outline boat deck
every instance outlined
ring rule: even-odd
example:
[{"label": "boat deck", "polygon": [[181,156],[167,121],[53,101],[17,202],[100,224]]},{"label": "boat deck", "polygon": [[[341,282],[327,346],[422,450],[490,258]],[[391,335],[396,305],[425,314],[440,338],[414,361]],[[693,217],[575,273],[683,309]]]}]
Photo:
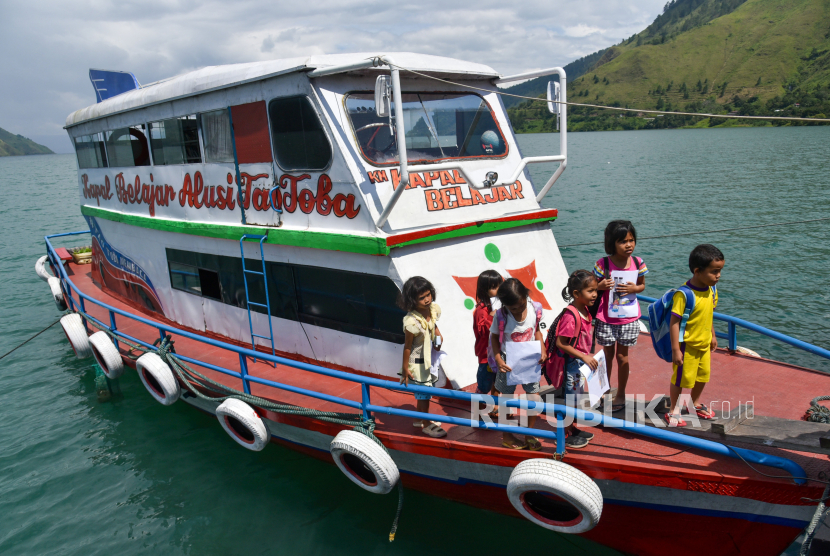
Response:
[{"label": "boat deck", "polygon": [[[769,483],[792,484],[789,480],[768,478],[756,473],[741,461],[639,436],[616,429],[599,427],[591,429],[596,435],[587,448],[568,452],[565,460],[581,468],[592,468],[595,476],[614,477],[628,469],[648,472],[657,483],[669,486],[675,481],[692,479],[713,484]],[[798,420],[815,395],[830,392],[830,376],[816,371],[718,350],[712,357],[712,380],[705,392],[704,400],[728,401],[733,409],[748,401],[754,401],[756,415]],[[501,447],[501,435],[497,432],[445,424],[447,438],[431,439],[412,426],[412,419],[376,413],[377,435],[387,447],[437,455],[452,451],[454,458],[514,465],[527,457],[551,457],[555,450],[554,442],[542,439],[542,452],[515,451]],[[250,375],[357,401],[361,400],[361,385],[289,367],[248,359],[248,371]],[[637,346],[630,351],[631,371],[628,394],[644,394],[647,400],[668,390],[670,367],[653,353],[648,335],[641,335]],[[100,289],[91,277],[91,266],[67,263],[65,267],[69,277],[82,292],[107,304],[184,330],[188,329],[151,313],[147,313],[121,298]],[[239,370],[238,354],[182,337],[175,337],[175,352],[233,370]],[[341,405],[251,382],[252,394],[279,402],[327,411],[357,412]],[[827,453],[807,453],[756,444],[744,444],[730,439],[727,443],[792,459],[801,465],[810,478],[829,468]],[[372,404],[415,410],[415,400],[412,394],[372,387]],[[150,343],[159,337],[157,330],[134,320],[118,316],[118,330]],[[430,409],[435,414],[469,418],[470,408],[456,400],[434,398]],[[196,369],[222,384],[242,390],[240,379],[202,368]],[[87,312],[103,322],[109,322],[107,311],[87,302]],[[813,482],[797,496],[818,497],[822,491],[818,483]],[[265,412],[272,420],[285,423],[299,422],[302,418]],[[331,424],[305,422],[302,426],[312,430],[331,431]],[[779,469],[757,466],[763,472],[773,475],[785,474]],[[536,428],[555,430],[541,417]],[[330,368],[338,368],[325,362],[309,361]],[[212,337],[230,343],[235,343],[208,333]],[[798,388],[783,387],[795,384]]]}]

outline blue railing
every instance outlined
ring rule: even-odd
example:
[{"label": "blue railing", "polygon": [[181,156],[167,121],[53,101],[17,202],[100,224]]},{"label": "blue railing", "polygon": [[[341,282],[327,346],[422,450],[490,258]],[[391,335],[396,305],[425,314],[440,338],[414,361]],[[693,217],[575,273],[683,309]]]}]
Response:
[{"label": "blue railing", "polygon": [[[753,463],[782,469],[790,474],[797,485],[806,484],[806,473],[797,463],[789,459],[726,445],[567,406],[520,399],[508,399],[482,394],[472,394],[461,391],[414,385],[405,386],[394,381],[372,378],[335,370],[249,349],[195,334],[124,311],[97,300],[81,292],[68,277],[51,243],[50,239],[89,233],[82,231],[45,236],[47,251],[54,268],[58,270],[70,309],[78,312],[101,328],[107,329],[117,336],[136,343],[150,350],[157,350],[155,346],[119,331],[116,325],[116,314],[157,329],[160,339],[169,333],[233,352],[238,353],[240,370],[236,371],[178,354],[179,359],[241,380],[246,393],[251,382],[360,410],[364,418],[370,418],[373,412],[383,414],[431,420],[474,428],[480,428],[502,432],[532,435],[556,441],[557,454],[565,454],[565,426],[570,420],[577,419],[583,422],[621,429],[638,435]],[[371,387],[404,392],[429,394],[438,397],[461,400],[471,404],[483,402],[556,416],[556,431],[490,423],[465,418],[425,413],[371,404]],[[359,402],[253,376],[248,373],[247,362],[248,357],[276,363],[330,377],[361,384],[362,396]],[[108,311],[110,323],[106,324],[87,313],[85,309],[86,300]]]},{"label": "blue railing", "polygon": [[[715,312],[713,319],[728,323],[728,328],[726,333],[716,332],[716,336],[728,340],[728,349],[734,352],[737,348],[737,327],[739,326],[749,330],[769,337],[811,353],[830,359],[830,350],[825,349],[772,330],[748,321],[735,317]],[[657,301],[657,299],[637,294],[637,299],[650,303]],[[646,312],[642,320],[647,320]]]}]

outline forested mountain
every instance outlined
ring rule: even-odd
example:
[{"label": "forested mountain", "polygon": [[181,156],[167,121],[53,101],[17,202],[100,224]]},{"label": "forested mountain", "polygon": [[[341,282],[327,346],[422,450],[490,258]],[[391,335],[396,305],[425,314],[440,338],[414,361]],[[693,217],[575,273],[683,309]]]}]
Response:
[{"label": "forested mountain", "polygon": [[36,143],[20,135],[16,135],[0,128],[0,156],[9,156],[39,154],[53,154],[53,151],[46,147]]},{"label": "forested mountain", "polygon": [[[605,51],[593,66],[577,79],[569,79],[568,101],[645,109],[749,115],[795,115],[805,117],[822,117],[830,111],[830,3],[823,0],[673,0],[648,28]],[[660,120],[637,118],[635,113],[613,114],[586,108],[572,108],[571,129],[625,129],[647,127],[674,127],[682,125],[723,125],[724,119],[701,122],[700,118],[666,117]],[[511,119],[517,131],[551,130],[553,125],[551,118],[545,115],[541,103],[525,103],[511,109]],[[529,96],[544,94],[544,82]]]}]

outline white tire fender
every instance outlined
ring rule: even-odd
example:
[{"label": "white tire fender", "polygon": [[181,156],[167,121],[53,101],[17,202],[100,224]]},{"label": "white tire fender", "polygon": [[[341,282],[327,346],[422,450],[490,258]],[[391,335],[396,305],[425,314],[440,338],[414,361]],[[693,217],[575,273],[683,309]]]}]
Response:
[{"label": "white tire fender", "polygon": [[124,371],[123,360],[118,350],[108,335],[103,331],[98,331],[89,338],[92,354],[108,378],[115,379],[121,376]]},{"label": "white tire fender", "polygon": [[507,493],[510,501],[514,508],[530,521],[547,529],[563,533],[582,533],[590,530],[598,524],[602,513],[603,501],[601,491],[595,482],[581,471],[567,464],[549,459],[530,459],[522,462],[514,468],[507,485]]},{"label": "white tire fender", "polygon": [[265,448],[270,440],[270,431],[262,419],[250,405],[241,400],[234,398],[229,398],[217,407],[216,412],[217,417],[224,430],[240,445],[252,451],[260,451]]},{"label": "white tire fender", "polygon": [[177,401],[181,393],[181,388],[172,371],[166,363],[155,353],[150,352],[140,356],[136,362],[136,367],[139,377],[147,390],[153,397],[157,401],[163,405],[171,405]]},{"label": "white tire fender", "polygon": [[343,430],[331,441],[330,450],[335,463],[342,472],[353,482],[365,490],[380,494],[386,494],[394,488],[400,477],[398,467],[387,452],[373,440],[362,433],[352,430]]},{"label": "white tire fender", "polygon": [[64,295],[63,291],[61,287],[61,282],[59,278],[55,277],[50,277],[46,280],[50,288],[52,296],[59,310],[62,311],[66,310],[67,307],[64,299]]},{"label": "white tire fender", "polygon": [[36,273],[42,280],[46,281],[53,276],[48,272],[46,268],[46,264],[48,260],[48,256],[44,255],[38,259],[35,265],[35,269]]},{"label": "white tire fender", "polygon": [[60,320],[61,326],[76,356],[80,359],[89,358],[92,354],[89,338],[81,316],[77,312],[63,316]]}]

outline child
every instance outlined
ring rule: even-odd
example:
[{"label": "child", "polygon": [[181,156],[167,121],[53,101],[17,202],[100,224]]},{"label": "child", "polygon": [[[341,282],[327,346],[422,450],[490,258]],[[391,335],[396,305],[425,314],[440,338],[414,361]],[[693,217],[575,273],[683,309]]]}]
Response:
[{"label": "child", "polygon": [[[504,347],[500,342],[516,342],[539,341],[541,348],[541,356],[540,363],[544,363],[547,355],[544,346],[544,340],[540,329],[541,313],[541,305],[529,301],[529,291],[517,278],[509,278],[500,285],[497,291],[497,295],[502,305],[495,316],[490,328],[490,340],[495,362],[499,371],[496,376],[495,387],[500,394],[514,395],[516,385],[507,385],[507,373],[511,372],[511,368],[505,363],[502,351]],[[528,449],[532,451],[540,450],[542,446],[538,439],[527,434],[523,443],[510,433],[503,433],[503,446],[512,449]],[[530,400],[541,401],[541,397],[537,395],[541,385],[537,382],[521,385]],[[528,427],[533,428],[537,415],[530,415],[528,419]]]},{"label": "child", "polygon": [[611,377],[615,357],[619,368],[618,389],[612,403],[612,413],[625,408],[625,394],[629,373],[628,349],[636,344],[640,330],[639,320],[641,313],[637,303],[637,316],[622,318],[608,317],[608,308],[611,302],[610,290],[614,285],[610,271],[617,270],[637,271],[637,281],[616,285],[616,292],[622,295],[641,293],[645,288],[644,276],[649,272],[642,260],[632,255],[636,244],[636,230],[629,220],[617,220],[609,223],[606,227],[604,235],[604,251],[609,255],[598,260],[593,269],[598,281],[597,288],[601,293],[596,313],[597,343],[604,347],[609,382]]},{"label": "child", "polygon": [[718,302],[717,286],[725,261],[723,253],[713,245],[703,244],[697,246],[691,253],[689,259],[689,267],[694,276],[685,284],[694,294],[695,304],[686,324],[684,337],[680,338],[680,324],[686,305],[686,295],[681,291],[674,293],[670,329],[672,346],[673,372],[670,385],[671,413],[665,415],[666,422],[671,427],[680,427],[687,425],[680,417],[680,408],[678,400],[683,388],[691,388],[691,397],[698,417],[708,420],[714,418],[714,413],[707,407],[699,402],[703,389],[710,378],[710,353],[717,348],[717,340],[713,325],[713,314]]},{"label": "child", "polygon": [[[405,342],[402,365],[402,383],[408,385],[410,381],[416,384],[432,386],[433,381],[430,375],[432,347],[441,334],[436,324],[441,315],[441,308],[434,302],[436,295],[434,286],[422,276],[413,276],[406,281],[398,300],[398,305],[407,312],[403,319],[403,326],[405,334]],[[434,438],[446,436],[446,432],[437,421],[415,420],[413,425],[422,429],[423,433]],[[417,411],[428,414],[431,395],[415,393]]]},{"label": "child", "polygon": [[495,372],[488,364],[488,355],[489,331],[493,321],[494,312],[499,307],[492,307],[491,298],[496,297],[499,285],[504,281],[501,275],[494,270],[486,270],[480,274],[477,281],[476,294],[477,305],[473,314],[473,327],[475,338],[474,350],[478,359],[477,382],[477,393],[486,394],[495,394],[494,385],[496,376]]},{"label": "child", "polygon": [[[571,302],[581,318],[578,337],[576,337],[577,323],[575,315],[569,310],[564,311],[559,320],[556,336],[556,347],[565,354],[565,371],[564,392],[566,397],[570,395],[576,396],[582,393],[581,383],[580,361],[593,370],[597,368],[599,362],[592,356],[593,333],[592,319],[589,309],[597,300],[597,281],[595,276],[587,270],[578,270],[570,275],[567,285],[562,292],[563,299]],[[584,448],[593,437],[593,433],[577,429],[575,425],[570,425],[567,430],[566,447],[577,449]]]}]

